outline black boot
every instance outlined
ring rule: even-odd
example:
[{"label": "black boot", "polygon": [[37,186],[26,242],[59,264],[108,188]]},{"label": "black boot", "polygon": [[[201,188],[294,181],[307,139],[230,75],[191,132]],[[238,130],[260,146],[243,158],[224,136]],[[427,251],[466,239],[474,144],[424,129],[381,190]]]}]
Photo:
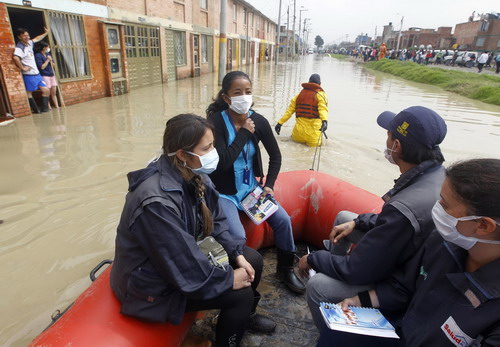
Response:
[{"label": "black boot", "polygon": [[291,290],[297,293],[302,294],[305,292],[306,288],[304,284],[296,275],[294,271],[294,266],[295,252],[291,252],[277,249],[277,262],[276,277],[283,281]]},{"label": "black boot", "polygon": [[43,105],[42,104],[41,112],[48,112],[49,110],[48,106],[49,104],[49,97],[42,97],[42,101]]},{"label": "black boot", "polygon": [[28,98],[30,107],[33,114],[34,113],[40,113],[40,111],[38,107],[38,106],[33,98]]},{"label": "black boot", "polygon": [[254,300],[254,304],[250,315],[248,325],[248,329],[249,329],[255,332],[268,333],[275,331],[276,323],[270,318],[260,314],[256,313],[256,309],[259,301],[261,297],[259,293],[255,292]]}]

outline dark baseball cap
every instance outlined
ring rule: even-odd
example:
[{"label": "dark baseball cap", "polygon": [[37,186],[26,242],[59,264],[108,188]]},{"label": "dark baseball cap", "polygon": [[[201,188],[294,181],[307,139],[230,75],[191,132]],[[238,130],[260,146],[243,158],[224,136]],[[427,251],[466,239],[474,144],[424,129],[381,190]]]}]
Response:
[{"label": "dark baseball cap", "polygon": [[398,139],[404,143],[421,146],[428,149],[431,149],[440,144],[446,136],[447,131],[447,127],[444,119],[431,109],[421,106],[414,106],[403,110],[397,114],[387,111],[380,114],[377,119],[377,123],[383,128],[389,131]]}]

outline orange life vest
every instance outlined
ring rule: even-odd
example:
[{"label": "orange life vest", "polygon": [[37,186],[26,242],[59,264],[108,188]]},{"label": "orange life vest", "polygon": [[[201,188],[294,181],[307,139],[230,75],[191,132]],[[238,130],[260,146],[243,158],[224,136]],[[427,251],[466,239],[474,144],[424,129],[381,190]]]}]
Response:
[{"label": "orange life vest", "polygon": [[295,109],[296,117],[313,118],[320,118],[318,108],[318,103],[316,98],[316,94],[320,91],[324,91],[319,84],[313,83],[303,83],[302,86],[304,88],[299,94],[296,101],[296,107]]}]

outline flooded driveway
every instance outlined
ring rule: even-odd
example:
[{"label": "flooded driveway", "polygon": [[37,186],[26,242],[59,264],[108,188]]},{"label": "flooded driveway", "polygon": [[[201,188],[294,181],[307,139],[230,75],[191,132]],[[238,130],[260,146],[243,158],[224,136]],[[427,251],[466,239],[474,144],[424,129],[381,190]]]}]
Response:
[{"label": "flooded driveway", "polygon": [[[0,170],[0,249],[0,293],[3,298],[0,305],[0,345],[25,346],[48,324],[52,313],[67,306],[89,285],[88,271],[102,259],[113,257],[115,232],[127,190],[126,173],[143,167],[160,149],[165,121],[176,114],[190,112],[202,115],[217,90],[217,75],[205,75],[201,77],[140,89],[123,96],[101,99],[30,117],[21,118],[9,126],[0,127],[0,149],[2,162]],[[294,63],[283,63],[277,66],[267,63],[247,69],[254,82],[255,109],[267,117],[272,125],[280,118],[292,97],[301,90],[300,83],[306,81],[311,73],[319,73],[329,98],[330,118],[327,141],[321,152],[320,171],[326,172],[380,195],[390,188],[398,173],[397,168],[386,161],[382,155],[387,133],[376,125],[376,115],[385,110],[398,111],[408,106],[421,105],[432,108],[444,117],[448,125],[448,135],[442,146],[447,162],[474,157],[497,157],[500,143],[500,107],[488,105],[381,73],[366,72],[360,65],[311,54]],[[311,167],[314,149],[294,143],[289,138],[293,124],[293,118],[283,128],[278,140],[284,157],[282,171],[307,169]]]}]

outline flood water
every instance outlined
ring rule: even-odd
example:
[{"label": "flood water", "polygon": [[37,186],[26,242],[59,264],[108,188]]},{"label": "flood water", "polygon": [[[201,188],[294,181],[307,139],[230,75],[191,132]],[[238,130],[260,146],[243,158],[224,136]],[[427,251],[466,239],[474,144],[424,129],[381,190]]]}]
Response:
[{"label": "flood water", "polygon": [[[50,323],[50,315],[57,309],[65,309],[89,284],[88,273],[101,259],[113,257],[115,232],[127,189],[126,173],[143,167],[161,146],[165,121],[178,113],[189,112],[204,115],[204,111],[217,91],[217,75],[210,75],[144,88],[122,96],[101,99],[30,117],[21,118],[11,125],[0,127],[0,220],[4,220],[0,227],[0,297],[0,346],[25,346]],[[435,88],[406,81],[382,73],[366,71],[358,64],[312,55],[292,63],[262,64],[247,69],[254,83],[254,108],[266,117],[273,126],[284,112],[290,99],[301,90],[300,84],[306,81],[311,73],[319,73],[329,99],[330,117],[327,142],[321,151],[320,171],[334,175],[379,195],[388,190],[400,172],[385,160],[382,153],[387,133],[376,124],[377,115],[384,110],[398,111],[412,105],[423,105],[435,110],[444,117],[448,125],[448,135],[441,147],[448,162],[475,157],[499,157],[500,133],[500,108],[471,100]],[[289,138],[294,122],[292,118],[283,128],[278,140],[283,154],[282,171],[310,169],[315,150],[293,142]]]}]

